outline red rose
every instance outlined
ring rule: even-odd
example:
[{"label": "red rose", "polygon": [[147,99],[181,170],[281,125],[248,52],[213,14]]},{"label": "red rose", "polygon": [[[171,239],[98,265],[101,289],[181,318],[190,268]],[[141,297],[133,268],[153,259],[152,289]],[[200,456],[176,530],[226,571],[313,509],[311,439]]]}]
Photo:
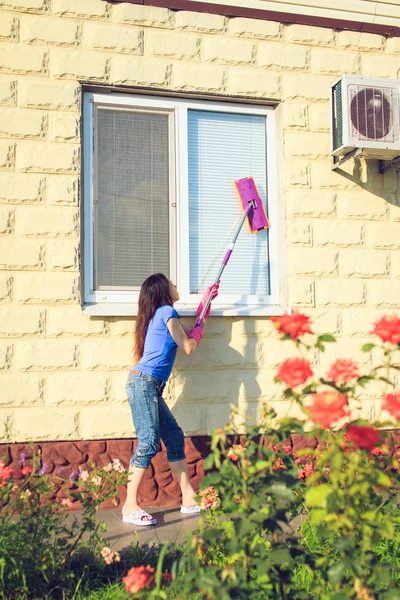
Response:
[{"label": "red rose", "polygon": [[394,345],[400,345],[400,318],[393,315],[390,316],[385,316],[374,324],[374,329],[370,332],[376,335],[384,342],[388,342]]},{"label": "red rose", "polygon": [[169,584],[172,580],[172,576],[171,573],[167,572],[163,572],[165,573],[162,573],[162,579],[163,579],[165,583]]},{"label": "red rose", "polygon": [[347,431],[346,438],[351,441],[357,446],[362,449],[371,449],[376,446],[380,438],[380,435],[378,431],[372,427],[354,425],[350,425]]},{"label": "red rose", "polygon": [[22,467],[19,471],[19,474],[24,476],[28,475],[32,472],[32,468],[28,466],[24,466],[26,467]]},{"label": "red rose", "polygon": [[273,324],[280,334],[289,334],[292,339],[295,339],[302,335],[306,333],[313,333],[310,326],[310,317],[300,313],[296,313],[292,315],[285,314],[279,317],[271,317],[270,320]]},{"label": "red rose", "polygon": [[277,377],[283,381],[288,387],[293,388],[306,382],[308,378],[314,375],[307,360],[299,358],[286,359],[280,366],[277,373]]},{"label": "red rose", "polygon": [[358,368],[355,362],[351,360],[342,359],[338,359],[333,364],[330,369],[327,376],[330,381],[339,382],[343,382],[359,378],[359,373]]},{"label": "red rose", "polygon": [[397,419],[400,419],[400,391],[396,391],[396,392],[385,395],[385,401],[382,407],[385,409],[392,415]]},{"label": "red rose", "polygon": [[347,405],[347,398],[345,394],[339,394],[334,391],[326,391],[324,392],[312,394],[313,403],[307,406],[307,409],[310,413],[312,420],[321,424],[324,429],[328,429],[332,424],[347,415],[345,408]]},{"label": "red rose", "polygon": [[126,590],[132,594],[136,594],[140,590],[145,588],[149,588],[153,585],[154,581],[154,568],[147,566],[141,566],[137,567],[134,567],[129,570],[126,576],[121,580],[125,582]]}]

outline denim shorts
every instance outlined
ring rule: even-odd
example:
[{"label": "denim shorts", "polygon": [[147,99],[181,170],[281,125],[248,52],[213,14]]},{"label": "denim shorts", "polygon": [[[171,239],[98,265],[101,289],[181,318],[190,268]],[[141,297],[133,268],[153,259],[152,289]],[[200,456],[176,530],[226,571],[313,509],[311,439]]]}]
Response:
[{"label": "denim shorts", "polygon": [[131,411],[138,441],[138,445],[131,459],[130,464],[140,468],[147,468],[158,451],[161,439],[166,446],[168,463],[185,460],[184,445],[184,434],[161,395],[166,384],[148,374],[136,372],[129,374],[126,385],[127,396]]}]

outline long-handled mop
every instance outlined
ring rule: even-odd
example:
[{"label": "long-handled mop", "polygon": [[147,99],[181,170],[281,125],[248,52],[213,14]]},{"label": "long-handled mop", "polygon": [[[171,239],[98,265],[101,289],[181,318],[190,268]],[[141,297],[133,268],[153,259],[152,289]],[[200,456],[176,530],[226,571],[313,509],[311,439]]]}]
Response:
[{"label": "long-handled mop", "polygon": [[[270,223],[267,216],[261,199],[258,193],[256,186],[252,177],[247,177],[234,182],[242,205],[244,210],[244,213],[234,233],[223,260],[214,283],[215,286],[220,280],[223,272],[229,260],[242,227],[247,217],[251,234],[270,227]],[[200,325],[211,301],[211,294],[207,300],[199,317],[196,322],[196,326]]]}]

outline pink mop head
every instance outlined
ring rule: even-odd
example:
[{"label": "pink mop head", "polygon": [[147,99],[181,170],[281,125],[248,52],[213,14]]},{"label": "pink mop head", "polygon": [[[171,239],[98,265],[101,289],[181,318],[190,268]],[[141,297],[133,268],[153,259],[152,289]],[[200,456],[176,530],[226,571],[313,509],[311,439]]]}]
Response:
[{"label": "pink mop head", "polygon": [[[258,192],[253,177],[246,177],[234,182],[243,208],[247,213],[250,232],[253,233],[270,227],[270,223],[267,216],[261,199]],[[249,203],[251,204],[251,208],[249,208]]]}]

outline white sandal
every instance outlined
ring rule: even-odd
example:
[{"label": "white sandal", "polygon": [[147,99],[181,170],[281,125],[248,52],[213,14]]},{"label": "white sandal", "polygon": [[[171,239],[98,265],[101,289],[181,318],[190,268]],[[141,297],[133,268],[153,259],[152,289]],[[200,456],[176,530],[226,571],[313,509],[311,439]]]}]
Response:
[{"label": "white sandal", "polygon": [[[142,526],[150,526],[156,524],[156,519],[154,518],[142,509],[141,510],[132,512],[128,515],[122,515],[122,521],[133,525]],[[150,517],[150,519],[145,520],[144,517]]]},{"label": "white sandal", "polygon": [[199,505],[194,505],[196,506],[189,507],[181,506],[180,512],[186,514],[191,514],[200,513],[202,509],[201,508]]}]

